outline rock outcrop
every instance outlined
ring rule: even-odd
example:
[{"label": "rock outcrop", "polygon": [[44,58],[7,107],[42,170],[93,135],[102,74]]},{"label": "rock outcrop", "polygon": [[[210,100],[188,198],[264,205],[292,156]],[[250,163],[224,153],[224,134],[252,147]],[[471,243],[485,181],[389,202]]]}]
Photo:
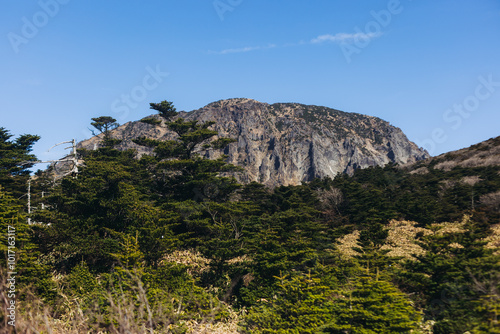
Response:
[{"label": "rock outcrop", "polygon": [[[316,177],[333,177],[339,173],[352,173],[355,169],[373,166],[381,166],[391,162],[402,164],[412,163],[429,157],[428,153],[408,140],[401,130],[378,118],[354,113],[349,113],[325,107],[292,103],[284,103],[268,104],[249,99],[231,99],[214,102],[200,109],[189,112],[180,112],[178,116],[190,120],[197,120],[201,122],[212,121],[217,122],[211,127],[219,132],[221,136],[234,138],[238,141],[231,144],[222,152],[206,152],[208,158],[215,158],[223,154],[228,156],[227,161],[245,169],[238,177],[241,182],[257,181],[270,186],[297,184],[311,180]],[[165,140],[173,137],[164,127],[154,126],[137,121],[127,123],[114,130],[112,136],[123,141],[118,147],[122,149],[131,148],[137,149],[140,154],[148,154],[148,150],[133,143],[132,139],[142,136]],[[95,137],[80,143],[80,147],[91,149],[98,146],[100,138]]]}]

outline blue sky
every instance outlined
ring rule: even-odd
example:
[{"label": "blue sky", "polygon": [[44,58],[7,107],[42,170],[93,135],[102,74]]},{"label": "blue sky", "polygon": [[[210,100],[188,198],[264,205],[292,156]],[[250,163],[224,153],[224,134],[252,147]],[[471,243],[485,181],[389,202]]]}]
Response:
[{"label": "blue sky", "polygon": [[500,135],[500,0],[423,0],[317,1],[211,0],[87,1],[65,0],[14,1],[0,0],[3,9],[0,14],[0,124],[16,135],[27,133],[40,135],[42,139],[35,145],[34,152],[42,160],[61,158],[63,150],[45,151],[56,143],[72,139],[82,140],[90,136],[90,118],[106,115],[116,118],[121,124],[150,115],[149,102],[173,101],[178,110],[194,110],[219,99],[245,97],[264,102],[296,102],[326,106],[346,111],[377,116],[402,129],[410,139],[429,150],[434,155],[464,147]]}]

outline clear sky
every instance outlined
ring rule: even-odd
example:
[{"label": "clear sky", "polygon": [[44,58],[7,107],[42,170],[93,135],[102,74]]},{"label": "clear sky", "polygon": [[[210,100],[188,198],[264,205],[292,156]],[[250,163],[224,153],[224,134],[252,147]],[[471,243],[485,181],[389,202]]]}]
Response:
[{"label": "clear sky", "polygon": [[178,110],[193,110],[220,99],[239,97],[252,98],[262,102],[295,102],[325,106],[379,117],[402,129],[409,138],[435,155],[464,147],[500,135],[500,0],[364,0],[280,1],[258,0],[155,0],[140,1],[92,0],[58,0],[22,1],[0,0],[0,124],[16,135],[27,133],[42,136],[33,152],[42,160],[62,157],[62,150],[46,152],[53,144],[74,138],[80,140],[88,138],[91,118],[104,115],[116,118],[121,124],[150,115],[149,102],[173,101]]}]

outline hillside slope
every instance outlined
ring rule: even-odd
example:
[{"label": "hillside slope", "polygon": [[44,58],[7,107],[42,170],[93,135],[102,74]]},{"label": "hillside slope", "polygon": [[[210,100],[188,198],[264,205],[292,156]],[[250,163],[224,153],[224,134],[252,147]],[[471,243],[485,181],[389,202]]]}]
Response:
[{"label": "hillside slope", "polygon": [[500,136],[475,144],[469,147],[446,153],[406,166],[415,171],[424,172],[427,167],[431,166],[436,169],[440,169],[445,171],[449,171],[455,167],[472,168],[477,167],[500,166]]}]

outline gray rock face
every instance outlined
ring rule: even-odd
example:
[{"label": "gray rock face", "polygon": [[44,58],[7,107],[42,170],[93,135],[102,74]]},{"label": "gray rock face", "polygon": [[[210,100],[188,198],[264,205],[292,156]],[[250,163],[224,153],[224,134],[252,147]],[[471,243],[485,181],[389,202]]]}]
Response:
[{"label": "gray rock face", "polygon": [[[402,164],[411,163],[429,157],[428,153],[408,140],[401,130],[378,118],[354,113],[348,113],[324,107],[291,103],[268,104],[249,99],[231,99],[214,102],[200,109],[189,112],[182,112],[178,115],[188,120],[197,120],[201,122],[214,121],[213,129],[219,132],[221,136],[234,138],[238,141],[231,144],[222,152],[203,152],[211,159],[226,153],[228,162],[243,167],[245,171],[237,177],[242,182],[258,181],[269,186],[286,185],[295,185],[311,180],[316,177],[333,177],[339,173],[352,173],[355,169],[378,165],[382,166],[390,162]],[[134,148],[141,154],[151,153],[146,149],[135,144],[130,140],[142,136],[165,140],[174,137],[163,127],[155,127],[138,121],[125,124],[113,131],[113,138],[122,139],[119,149]],[[101,139],[95,137],[81,143],[79,146],[92,149]]]}]

